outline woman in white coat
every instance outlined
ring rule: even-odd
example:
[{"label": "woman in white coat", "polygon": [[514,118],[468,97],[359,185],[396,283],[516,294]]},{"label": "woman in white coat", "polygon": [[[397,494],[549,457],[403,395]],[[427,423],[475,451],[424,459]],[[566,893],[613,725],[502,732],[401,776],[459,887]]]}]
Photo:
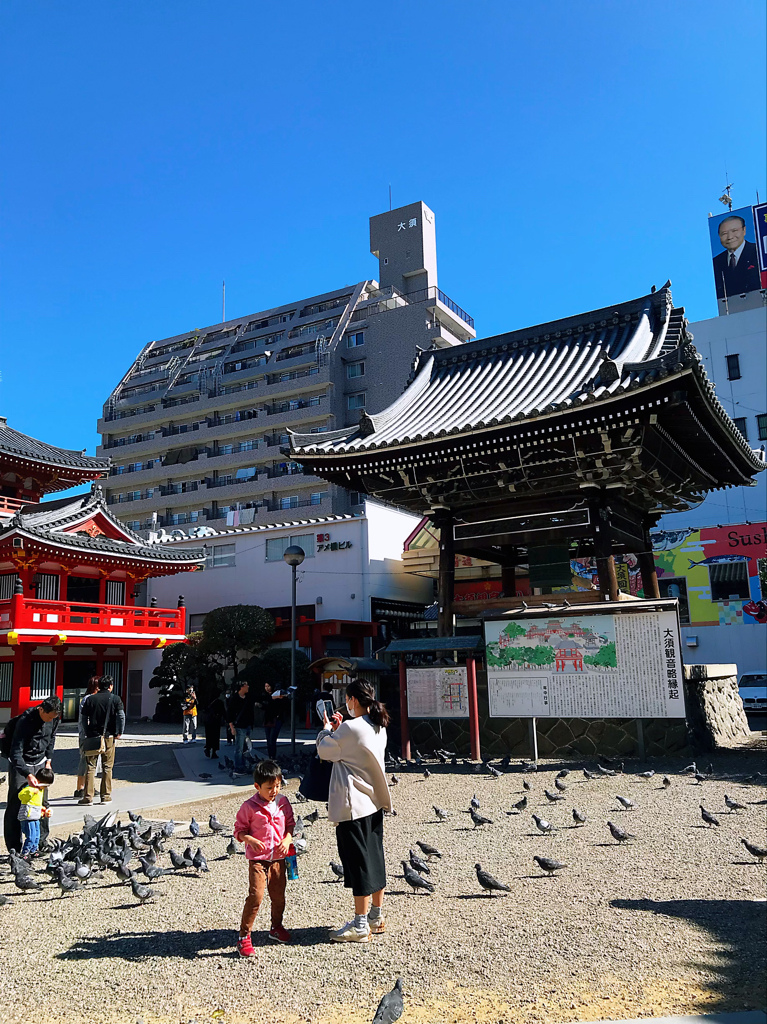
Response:
[{"label": "woman in white coat", "polygon": [[355,917],[330,935],[331,940],[338,942],[369,942],[372,934],[384,932],[383,900],[386,878],[383,844],[383,812],[391,810],[391,798],[384,767],[389,715],[384,705],[376,699],[372,684],[355,678],[346,689],[346,708],[352,720],[344,721],[339,711],[330,720],[325,716],[323,729],[316,739],[319,758],[333,762],[328,801],[328,817],[336,826],[338,852],[344,871],[344,884],[353,892]]}]

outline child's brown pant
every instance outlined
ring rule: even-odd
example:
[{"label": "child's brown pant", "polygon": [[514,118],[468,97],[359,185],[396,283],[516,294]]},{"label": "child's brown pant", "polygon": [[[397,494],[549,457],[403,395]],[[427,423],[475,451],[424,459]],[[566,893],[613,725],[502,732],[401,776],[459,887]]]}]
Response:
[{"label": "child's brown pant", "polygon": [[266,890],[268,890],[271,903],[271,924],[273,928],[282,924],[285,907],[286,875],[285,861],[266,862],[251,860],[249,864],[249,892],[244,906],[239,934],[244,935],[251,931]]}]

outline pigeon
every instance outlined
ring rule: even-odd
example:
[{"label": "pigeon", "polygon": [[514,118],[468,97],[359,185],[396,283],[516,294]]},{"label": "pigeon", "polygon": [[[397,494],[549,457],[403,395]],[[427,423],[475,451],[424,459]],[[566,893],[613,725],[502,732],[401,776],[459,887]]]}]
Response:
[{"label": "pigeon", "polygon": [[37,892],[42,891],[40,885],[31,874],[18,872],[14,877],[14,882],[17,888],[22,891],[33,891]]},{"label": "pigeon", "polygon": [[554,784],[557,790],[562,793],[566,791],[568,785],[558,776],[554,779]]},{"label": "pigeon", "polygon": [[449,819],[449,814],[443,809],[433,804],[433,809],[439,821],[443,822]]},{"label": "pigeon", "polygon": [[195,869],[199,872],[208,872],[209,870],[206,859],[203,854],[200,847],[198,847],[194,855],[192,862]]},{"label": "pigeon", "polygon": [[732,812],[739,810],[745,810],[747,809],[745,805],[739,803],[735,800],[730,798],[727,794],[724,794],[724,802],[728,809]]},{"label": "pigeon", "polygon": [[529,762],[522,762],[522,771],[526,773],[530,773],[537,772],[538,768],[537,762],[533,761]]},{"label": "pigeon", "polygon": [[563,769],[557,774],[556,778],[560,779],[564,779],[565,778],[570,774],[570,770],[568,769]]},{"label": "pigeon", "polygon": [[211,831],[217,833],[224,831],[226,826],[218,820],[216,814],[214,813],[210,815],[208,824]]},{"label": "pigeon", "polygon": [[82,882],[90,878],[93,872],[91,863],[83,861],[76,857],[75,864],[75,876]]},{"label": "pigeon", "polygon": [[435,886],[430,882],[425,879],[417,872],[411,868],[406,860],[401,861],[405,880],[414,890],[421,889],[430,892],[435,892]]},{"label": "pigeon", "polygon": [[523,811],[527,808],[528,803],[528,799],[526,795],[513,805],[513,811],[506,813],[519,813]]},{"label": "pigeon", "polygon": [[692,763],[681,770],[681,774],[697,774],[698,772],[697,766],[695,760]]},{"label": "pigeon", "polygon": [[544,857],[534,856],[533,859],[539,866],[550,878],[557,871],[567,867],[567,865],[556,860]]},{"label": "pigeon", "polygon": [[548,789],[544,789],[544,794],[549,802],[556,802],[565,800],[564,794],[560,793],[551,793]]},{"label": "pigeon", "polygon": [[343,866],[339,864],[332,860],[328,863],[331,869],[336,878],[340,882],[344,877],[344,871]]},{"label": "pigeon", "polygon": [[582,825],[586,823],[587,817],[585,813],[573,807],[572,815],[576,825]]},{"label": "pigeon", "polygon": [[592,780],[598,777],[598,774],[591,772],[586,769],[583,769],[583,776],[588,780]]},{"label": "pigeon", "polygon": [[427,858],[430,862],[433,858],[442,859],[442,853],[435,847],[425,842],[417,841],[416,844]]},{"label": "pigeon", "polygon": [[194,817],[192,817],[189,826],[189,832],[192,837],[197,838],[200,834],[200,826],[196,821]]},{"label": "pigeon", "polygon": [[372,1024],[392,1024],[400,1018],[404,1011],[404,1005],[402,991],[402,979],[398,978],[392,990],[384,995],[381,1000],[376,1011]]},{"label": "pigeon", "polygon": [[172,849],[168,851],[172,866],[175,870],[179,870],[187,866],[184,856]]},{"label": "pigeon", "polygon": [[636,837],[634,835],[630,834],[610,821],[608,821],[607,824],[613,837],[620,844]]},{"label": "pigeon", "polygon": [[502,773],[497,769],[491,765],[487,764],[487,770],[491,777],[496,779],[501,777]]},{"label": "pigeon", "polygon": [[599,773],[605,776],[614,777],[617,773],[611,769],[603,767],[602,765],[598,764],[597,767]]},{"label": "pigeon", "polygon": [[8,905],[14,905],[14,901],[10,897],[0,894],[0,907]]},{"label": "pigeon", "polygon": [[634,801],[616,794],[616,800],[620,803],[624,810],[629,811],[635,809],[636,805]]},{"label": "pigeon", "polygon": [[431,774],[428,769],[424,769],[423,776],[424,780],[428,780],[431,776]]},{"label": "pigeon", "polygon": [[225,851],[226,857],[230,858],[238,853],[238,848],[233,837],[231,837]]},{"label": "pigeon", "polygon": [[128,810],[128,816],[131,822],[136,823],[141,822],[142,818],[140,813],[136,814]]},{"label": "pigeon", "polygon": [[119,861],[115,869],[118,878],[123,882],[127,882],[135,877],[135,872],[123,861]]},{"label": "pigeon", "polygon": [[743,844],[749,854],[756,858],[760,865],[764,859],[767,858],[767,848],[756,846],[741,836],[740,840]]},{"label": "pigeon", "polygon": [[480,802],[476,796],[476,792],[470,800],[470,808],[475,811],[478,812],[480,808]]},{"label": "pigeon", "polygon": [[482,825],[489,824],[493,824],[493,820],[478,814],[472,807],[470,814],[472,820],[475,828]]},{"label": "pigeon", "polygon": [[666,789],[670,788],[672,784],[671,780],[668,776],[664,776],[662,781],[662,785],[664,789]]},{"label": "pigeon", "polygon": [[392,774],[391,779],[391,786],[393,787],[399,784],[399,778],[396,774]]},{"label": "pigeon", "polygon": [[81,883],[77,878],[68,876],[59,868],[55,868],[55,880],[61,891],[61,897],[66,893],[73,893],[81,889]]},{"label": "pigeon", "polygon": [[316,808],[315,810],[303,817],[304,825],[312,825],[318,820],[319,816],[319,812]]},{"label": "pigeon", "polygon": [[696,772],[694,776],[695,780],[698,785],[702,784],[703,781],[706,781],[706,776],[698,772]]},{"label": "pigeon", "polygon": [[645,781],[645,782],[649,782],[656,774],[654,770],[649,770],[638,774],[637,777]]},{"label": "pigeon", "polygon": [[183,866],[186,868],[190,868],[194,866],[193,861],[193,856],[191,846],[187,846],[182,855],[183,861]]},{"label": "pigeon", "polygon": [[488,872],[483,869],[479,863],[475,863],[475,868],[478,882],[483,890],[493,893],[495,891],[503,891],[510,892],[512,887],[499,881]]},{"label": "pigeon", "polygon": [[146,863],[145,858],[141,858],[143,874],[151,881],[165,875],[173,873],[174,868],[162,868],[155,865]]},{"label": "pigeon", "polygon": [[553,828],[549,822],[535,814],[531,814],[539,831],[544,834],[548,834],[552,832]]},{"label": "pigeon", "polygon": [[[150,864],[155,864],[157,860],[158,855],[156,850],[153,845],[147,852],[144,859]],[[140,859],[142,859],[140,855]]]},{"label": "pigeon", "polygon": [[421,874],[430,874],[431,872],[428,864],[411,849],[409,852],[409,856],[410,866]]},{"label": "pigeon", "polygon": [[154,892],[150,887],[139,882],[137,878],[131,878],[131,887],[134,896],[142,903],[156,894]]},{"label": "pigeon", "polygon": [[720,826],[719,820],[701,804],[700,807],[701,812],[701,816],[703,820],[707,825],[712,826]]},{"label": "pigeon", "polygon": [[524,791],[529,792],[530,792],[532,788],[531,785],[527,780],[523,780],[522,784]]},{"label": "pigeon", "polygon": [[169,839],[173,836],[175,829],[175,823],[172,819],[163,825],[161,832],[164,837]]},{"label": "pigeon", "polygon": [[152,838],[153,832],[153,828],[151,824],[147,828],[144,833],[139,833],[139,837],[143,843],[148,844]]}]

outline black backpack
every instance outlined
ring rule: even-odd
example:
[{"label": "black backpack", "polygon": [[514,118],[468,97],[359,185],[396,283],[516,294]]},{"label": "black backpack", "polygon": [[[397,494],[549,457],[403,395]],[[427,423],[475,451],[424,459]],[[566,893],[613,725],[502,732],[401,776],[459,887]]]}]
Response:
[{"label": "black backpack", "polygon": [[19,715],[12,718],[6,723],[4,731],[0,739],[0,756],[10,760],[11,749],[13,740],[13,735],[17,724],[22,715]]}]

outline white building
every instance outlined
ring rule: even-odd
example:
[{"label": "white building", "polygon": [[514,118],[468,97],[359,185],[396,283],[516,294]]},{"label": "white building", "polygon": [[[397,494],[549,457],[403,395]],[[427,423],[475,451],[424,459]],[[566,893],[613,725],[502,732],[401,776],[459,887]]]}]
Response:
[{"label": "white building", "polygon": [[[422,612],[433,599],[433,580],[406,571],[402,559],[403,545],[420,521],[418,517],[366,499],[362,513],[303,520],[288,524],[235,527],[203,538],[209,554],[206,571],[186,575],[181,589],[177,580],[150,580],[148,597],[164,608],[171,596],[175,605],[183,588],[190,632],[201,628],[206,614],[216,607],[239,604],[257,604],[269,610],[277,621],[277,643],[289,643],[291,604],[291,570],[282,557],[285,548],[295,543],[305,550],[306,558],[297,571],[297,598],[298,644],[311,659],[328,654],[365,657]],[[153,714],[158,691],[148,689],[148,682],[160,657],[158,651],[138,652],[130,662],[129,671],[133,694],[142,688],[141,715]],[[166,542],[174,547],[201,547],[201,537]]]}]

